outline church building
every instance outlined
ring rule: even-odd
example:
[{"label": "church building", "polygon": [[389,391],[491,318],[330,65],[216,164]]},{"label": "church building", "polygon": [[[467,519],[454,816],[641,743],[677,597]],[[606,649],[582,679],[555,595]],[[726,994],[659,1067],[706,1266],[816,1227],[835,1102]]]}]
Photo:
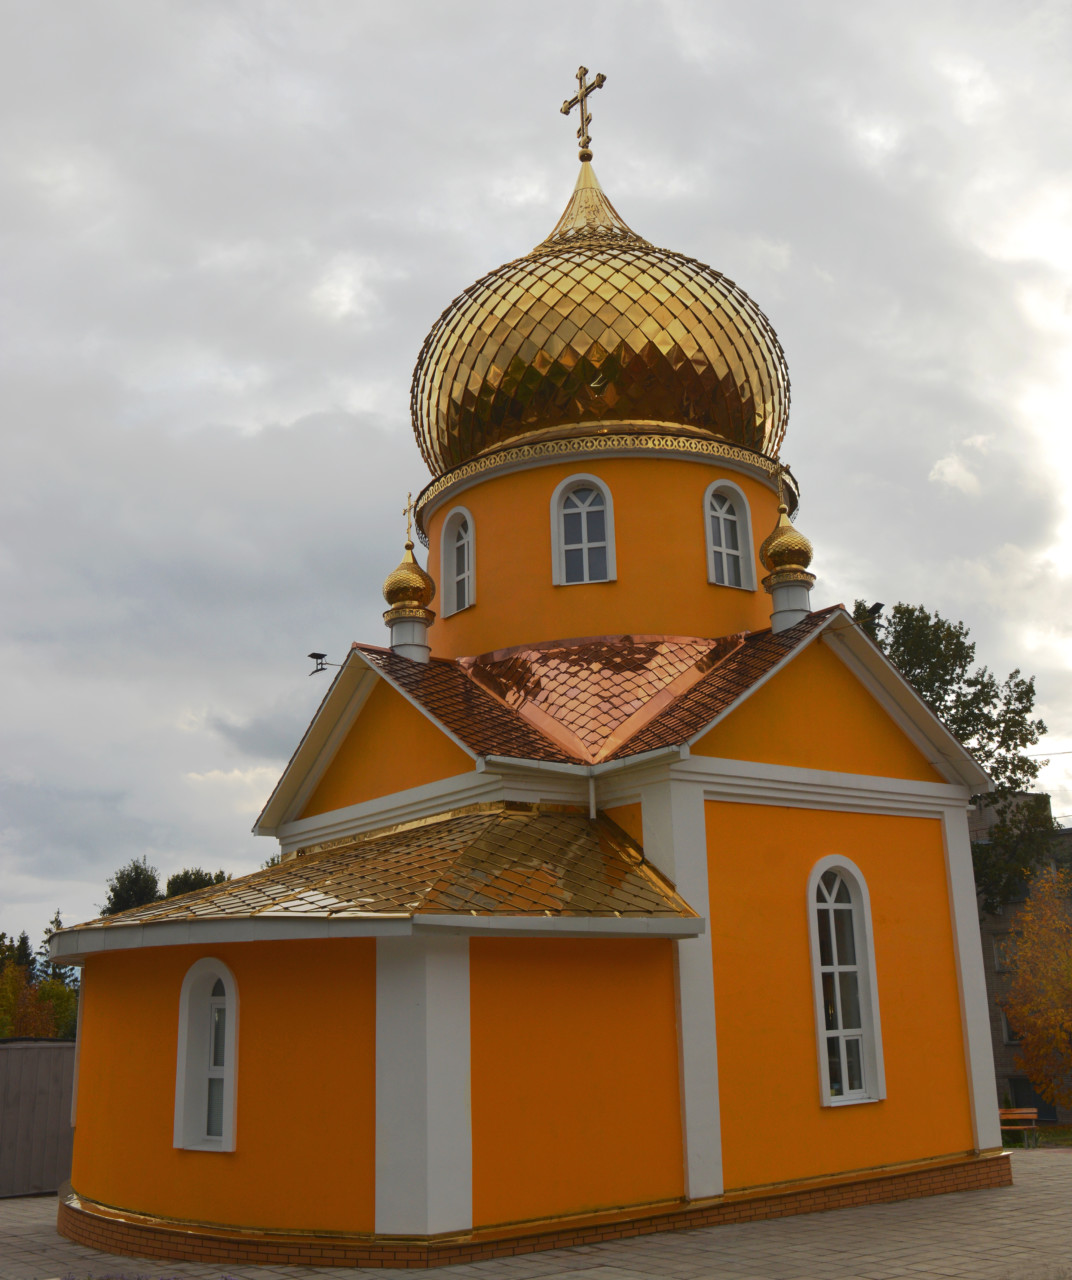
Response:
[{"label": "church building", "polygon": [[591,167],[587,71],[579,72],[580,175],[559,222],[539,245],[466,288],[431,328],[412,377],[412,425],[432,478],[412,506],[415,536],[384,587],[389,644],[354,642],[254,828],[279,842],[280,864],[232,881],[63,930],[51,941],[55,960],[83,965],[72,1187],[58,1209],[64,1236],[114,1253],[215,1262],[424,1267],[633,1235],[1006,1184],[965,806],[989,779],[841,606],[812,611],[811,545],[793,523],[799,489],[781,454],[790,405],[787,367],[774,329],[747,293],[716,270],[634,233],[604,194]]}]

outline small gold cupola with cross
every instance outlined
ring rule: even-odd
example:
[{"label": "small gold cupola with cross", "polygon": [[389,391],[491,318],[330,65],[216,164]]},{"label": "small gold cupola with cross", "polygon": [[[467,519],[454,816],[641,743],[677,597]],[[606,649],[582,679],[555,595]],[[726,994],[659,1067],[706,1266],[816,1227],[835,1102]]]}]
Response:
[{"label": "small gold cupola with cross", "polygon": [[383,588],[384,599],[390,607],[383,615],[391,636],[390,646],[393,652],[417,662],[429,662],[430,650],[427,640],[427,631],[437,615],[429,608],[436,590],[434,581],[415,559],[412,533],[413,495],[409,495],[404,512],[407,519],[407,534],[403,558],[399,564],[386,578]]},{"label": "small gold cupola with cross", "polygon": [[781,492],[776,525],[760,547],[760,558],[769,575],[763,579],[763,587],[772,597],[771,626],[774,633],[785,630],[799,622],[810,613],[810,591],[816,576],[808,571],[813,557],[813,549],[810,542],[790,521],[788,508]]}]

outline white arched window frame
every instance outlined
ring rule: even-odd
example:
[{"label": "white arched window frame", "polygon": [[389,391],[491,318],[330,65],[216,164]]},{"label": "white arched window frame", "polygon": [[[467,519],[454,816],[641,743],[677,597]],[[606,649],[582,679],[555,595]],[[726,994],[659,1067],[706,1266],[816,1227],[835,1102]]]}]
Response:
[{"label": "white arched window frame", "polygon": [[703,509],[709,583],[754,591],[756,587],[755,554],[751,528],[749,504],[743,491],[731,481],[719,480],[709,485],[704,493]]},{"label": "white arched window frame", "polygon": [[459,506],[452,509],[445,518],[441,538],[441,584],[442,616],[447,617],[475,604],[475,527],[472,515],[467,508]]},{"label": "white arched window frame", "polygon": [[616,567],[613,501],[609,487],[596,476],[580,472],[564,480],[554,489],[550,505],[552,548],[552,581],[554,585],[575,585],[616,580]]},{"label": "white arched window frame", "polygon": [[173,1146],[180,1148],[210,1151],[233,1151],[235,1147],[235,1085],[237,1057],[238,993],[234,976],[226,965],[214,958],[204,958],[196,962],[185,974],[180,994],[179,1024]]},{"label": "white arched window frame", "polygon": [[886,1095],[881,1032],[869,895],[866,882],[858,867],[847,858],[832,854],[816,863],[809,877],[807,903],[809,924],[821,1103],[827,1107],[882,1100]]}]

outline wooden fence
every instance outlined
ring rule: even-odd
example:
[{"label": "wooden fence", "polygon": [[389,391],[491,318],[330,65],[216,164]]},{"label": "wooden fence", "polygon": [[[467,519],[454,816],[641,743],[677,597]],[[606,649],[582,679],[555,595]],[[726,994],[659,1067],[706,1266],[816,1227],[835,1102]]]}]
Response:
[{"label": "wooden fence", "polygon": [[0,1197],[56,1191],[70,1176],[73,1130],[71,1124],[72,1095],[75,1060],[75,1041],[12,1039],[0,1041]]}]

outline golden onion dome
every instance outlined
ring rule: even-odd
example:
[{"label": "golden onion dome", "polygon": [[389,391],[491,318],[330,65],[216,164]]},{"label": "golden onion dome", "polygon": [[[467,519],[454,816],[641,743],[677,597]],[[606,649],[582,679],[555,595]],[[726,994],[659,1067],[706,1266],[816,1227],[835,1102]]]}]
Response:
[{"label": "golden onion dome", "polygon": [[587,160],[565,211],[549,237],[528,254],[483,277],[448,307],[425,340],[413,377],[411,403],[414,428],[424,459],[436,475],[522,438],[573,436],[659,426],[661,432],[725,441],[775,458],[784,433],[789,404],[788,374],[780,343],[765,316],[745,293],[721,273],[684,255],[656,248],[630,230],[607,199]]},{"label": "golden onion dome", "polygon": [[807,570],[813,557],[813,549],[809,540],[794,527],[789,518],[788,508],[783,502],[778,509],[778,520],[775,527],[760,546],[760,558],[765,568],[771,573],[783,570]]},{"label": "golden onion dome", "polygon": [[383,590],[384,599],[393,608],[408,608],[427,609],[435,594],[435,583],[413,556],[414,545],[412,541],[407,540],[402,561],[388,576],[384,583]]}]

